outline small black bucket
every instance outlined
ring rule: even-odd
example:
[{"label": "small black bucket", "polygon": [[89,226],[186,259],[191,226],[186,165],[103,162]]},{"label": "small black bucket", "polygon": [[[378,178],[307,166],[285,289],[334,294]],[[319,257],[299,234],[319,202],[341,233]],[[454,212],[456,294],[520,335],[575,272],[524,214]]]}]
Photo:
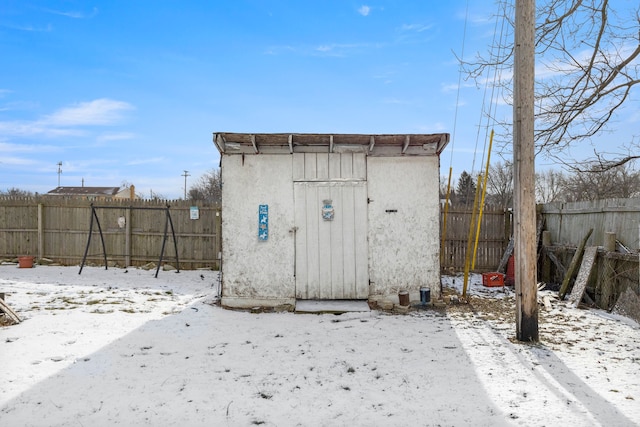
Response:
[{"label": "small black bucket", "polygon": [[430,288],[428,287],[421,287],[420,290],[420,298],[421,302],[423,305],[429,303],[430,303]]}]

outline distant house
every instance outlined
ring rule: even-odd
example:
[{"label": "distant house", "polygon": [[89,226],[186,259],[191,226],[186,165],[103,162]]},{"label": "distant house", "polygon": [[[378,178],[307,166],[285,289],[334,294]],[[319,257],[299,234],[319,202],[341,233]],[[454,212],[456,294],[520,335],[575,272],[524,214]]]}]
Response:
[{"label": "distant house", "polygon": [[85,186],[77,187],[70,187],[60,186],[46,193],[46,196],[51,197],[72,198],[88,200],[122,199],[127,200],[132,200],[137,199],[134,185],[125,188],[117,187],[89,187]]}]

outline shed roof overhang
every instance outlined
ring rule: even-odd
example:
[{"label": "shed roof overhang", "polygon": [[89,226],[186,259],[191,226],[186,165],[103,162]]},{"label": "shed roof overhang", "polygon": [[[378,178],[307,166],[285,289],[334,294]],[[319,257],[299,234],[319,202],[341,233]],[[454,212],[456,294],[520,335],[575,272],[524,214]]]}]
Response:
[{"label": "shed roof overhang", "polygon": [[427,134],[379,134],[375,135],[361,134],[307,134],[273,133],[262,134],[217,132],[213,134],[213,141],[221,154],[292,154],[296,152],[327,152],[331,153],[350,152],[362,152],[372,156],[394,156],[401,155],[418,156],[439,155],[449,142],[449,133]]}]

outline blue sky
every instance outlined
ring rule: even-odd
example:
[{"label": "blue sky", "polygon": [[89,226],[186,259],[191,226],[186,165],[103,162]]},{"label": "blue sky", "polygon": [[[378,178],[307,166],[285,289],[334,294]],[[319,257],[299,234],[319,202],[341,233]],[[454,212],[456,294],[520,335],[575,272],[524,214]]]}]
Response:
[{"label": "blue sky", "polygon": [[[441,174],[446,176],[451,161],[455,179],[463,170],[472,171],[480,169],[484,137],[476,149],[483,90],[466,81],[458,94],[458,65],[453,52],[461,54],[466,17],[465,58],[487,49],[493,39],[496,8],[494,2],[458,0],[436,2],[419,0],[366,2],[343,0],[313,1],[223,0],[215,1],[125,0],[3,0],[0,14],[0,190],[14,187],[42,194],[58,186],[57,162],[62,161],[61,186],[118,186],[125,182],[135,184],[137,192],[148,198],[152,192],[172,199],[184,196],[184,170],[189,171],[187,187],[206,171],[218,166],[219,156],[212,142],[212,132],[367,133],[450,133],[456,136],[442,156]],[[457,125],[453,134],[458,100]]]}]

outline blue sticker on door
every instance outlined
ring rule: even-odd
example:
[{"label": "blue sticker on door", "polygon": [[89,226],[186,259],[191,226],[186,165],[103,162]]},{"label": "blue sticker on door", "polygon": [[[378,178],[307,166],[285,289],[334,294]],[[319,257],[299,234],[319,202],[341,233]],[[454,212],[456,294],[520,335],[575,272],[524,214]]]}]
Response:
[{"label": "blue sticker on door", "polygon": [[269,235],[268,226],[268,205],[259,205],[259,217],[258,238],[260,241],[264,241],[268,240],[268,233]]}]

